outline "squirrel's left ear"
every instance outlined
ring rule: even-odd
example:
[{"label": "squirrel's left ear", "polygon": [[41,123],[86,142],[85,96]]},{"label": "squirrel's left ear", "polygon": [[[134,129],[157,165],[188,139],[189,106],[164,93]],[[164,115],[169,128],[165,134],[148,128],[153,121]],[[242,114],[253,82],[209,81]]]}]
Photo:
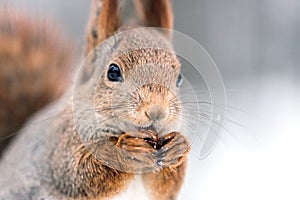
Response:
[{"label": "squirrel's left ear", "polygon": [[[173,27],[173,14],[170,0],[135,0],[136,9],[140,18],[140,21],[143,26],[151,27],[155,27],[167,29],[172,29]],[[166,30],[166,33],[165,33],[167,37],[171,38],[171,31]]]},{"label": "squirrel's left ear", "polygon": [[118,0],[93,0],[91,15],[89,21],[89,23],[87,35],[87,40],[86,55],[98,45],[103,41],[115,33],[120,26],[120,18],[119,20],[120,14]]}]

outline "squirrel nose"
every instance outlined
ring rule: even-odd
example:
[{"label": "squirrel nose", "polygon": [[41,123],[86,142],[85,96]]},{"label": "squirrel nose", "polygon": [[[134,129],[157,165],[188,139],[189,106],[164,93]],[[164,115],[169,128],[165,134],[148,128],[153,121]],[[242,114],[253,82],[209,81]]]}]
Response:
[{"label": "squirrel nose", "polygon": [[150,110],[149,108],[145,113],[152,121],[156,121],[163,120],[165,117],[166,119],[167,114],[168,114],[166,109],[159,105],[155,105],[151,107],[150,106]]}]

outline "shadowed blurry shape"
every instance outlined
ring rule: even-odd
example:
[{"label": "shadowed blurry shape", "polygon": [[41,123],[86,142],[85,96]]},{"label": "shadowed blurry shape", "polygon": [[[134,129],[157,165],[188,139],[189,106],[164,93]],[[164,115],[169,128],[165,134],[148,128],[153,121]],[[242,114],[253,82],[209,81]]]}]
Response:
[{"label": "shadowed blurry shape", "polygon": [[14,134],[33,113],[39,110],[47,104],[60,96],[64,91],[68,83],[71,68],[74,58],[74,54],[70,40],[60,35],[60,30],[48,20],[42,22],[16,10],[9,8],[2,8],[0,13],[0,92],[0,153],[8,143],[10,139]]}]

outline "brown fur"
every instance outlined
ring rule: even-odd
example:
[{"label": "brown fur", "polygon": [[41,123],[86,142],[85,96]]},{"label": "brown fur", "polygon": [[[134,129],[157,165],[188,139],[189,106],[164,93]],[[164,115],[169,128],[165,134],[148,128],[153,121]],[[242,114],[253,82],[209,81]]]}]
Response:
[{"label": "brown fur", "polygon": [[71,44],[68,39],[58,34],[61,31],[54,25],[49,22],[47,24],[32,19],[25,14],[18,13],[9,8],[0,10],[0,92],[0,152],[7,142],[4,138],[12,134],[20,128],[29,116],[60,96],[64,91],[68,83],[68,78],[72,64],[74,52],[72,50]]},{"label": "brown fur", "polygon": [[69,119],[69,114],[66,110],[62,118],[67,120],[62,124],[68,128],[58,135],[59,141],[56,147],[50,155],[49,159],[53,173],[51,182],[55,183],[57,188],[63,196],[59,198],[69,197],[76,198],[98,198],[103,199],[115,196],[115,195],[124,190],[129,182],[133,177],[133,173],[125,173],[106,166],[101,161],[101,157],[109,157],[112,161],[117,160],[117,153],[112,151],[112,144],[101,144],[106,142],[104,141],[95,141],[90,144],[84,144],[73,130],[74,125],[71,119]]},{"label": "brown fur", "polygon": [[157,172],[151,173],[147,173],[143,174],[143,179],[145,183],[146,187],[150,192],[151,196],[155,199],[166,200],[175,200],[180,190],[184,180],[187,160],[184,160],[183,163],[175,167],[171,167],[165,168]]}]

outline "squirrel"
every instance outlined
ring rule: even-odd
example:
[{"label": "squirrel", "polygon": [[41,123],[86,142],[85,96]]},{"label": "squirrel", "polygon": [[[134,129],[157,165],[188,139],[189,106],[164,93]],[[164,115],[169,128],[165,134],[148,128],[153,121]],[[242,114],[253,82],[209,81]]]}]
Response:
[{"label": "squirrel", "polygon": [[[5,151],[0,161],[0,199],[55,199],[70,200],[77,199],[81,200],[108,199],[152,199],[171,200],[176,199],[184,180],[190,143],[176,128],[180,121],[181,104],[179,99],[180,63],[176,55],[172,50],[171,37],[171,29],[173,25],[173,19],[170,0],[136,0],[135,4],[140,16],[140,22],[135,26],[127,26],[121,23],[121,17],[118,0],[93,0],[90,19],[87,32],[86,59],[82,73],[78,73],[79,78],[70,89],[66,90],[64,96],[40,111],[29,120],[22,130]],[[55,54],[64,56],[65,49],[58,44]],[[158,27],[162,30],[147,29],[142,27]],[[139,187],[143,193],[135,196]],[[44,75],[42,79],[49,79]]]}]

